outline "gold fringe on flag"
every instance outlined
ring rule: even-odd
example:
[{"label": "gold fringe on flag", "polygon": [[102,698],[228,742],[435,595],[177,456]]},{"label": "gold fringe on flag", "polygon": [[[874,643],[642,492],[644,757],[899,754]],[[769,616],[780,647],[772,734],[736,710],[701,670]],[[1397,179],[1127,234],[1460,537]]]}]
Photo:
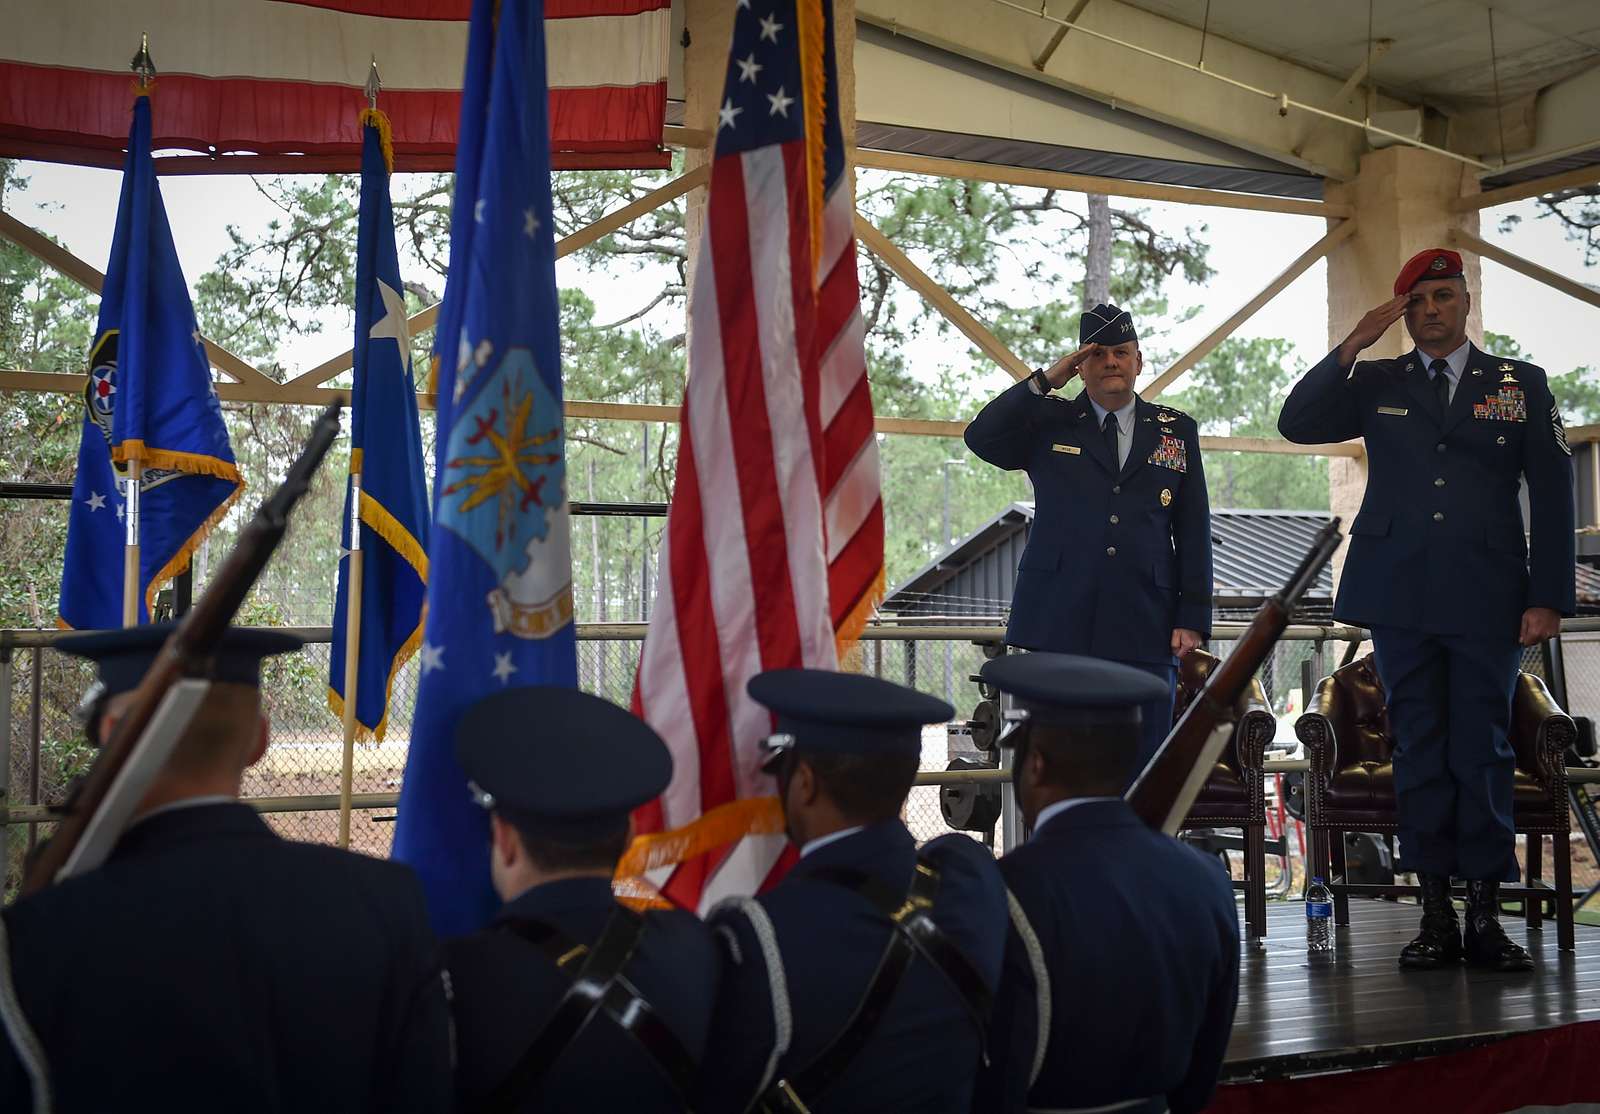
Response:
[{"label": "gold fringe on flag", "polygon": [[861,634],[886,592],[886,571],[881,565],[875,575],[872,583],[859,600],[841,620],[836,629],[836,654],[841,663],[858,642]]},{"label": "gold fringe on flag", "polygon": [[394,160],[391,123],[384,111],[369,107],[361,110],[359,119],[362,126],[371,125],[378,129],[381,147],[387,170],[393,174]]},{"label": "gold fringe on flag", "polygon": [[801,58],[802,88],[809,211],[809,225],[813,289],[817,286],[822,242],[822,217],[824,206],[825,96],[826,76],[825,67],[826,25],[821,0],[801,0],[797,5],[798,29]]},{"label": "gold fringe on flag", "polygon": [[747,835],[776,834],[786,830],[781,804],[775,796],[737,799],[714,808],[682,828],[636,836],[615,870],[615,879],[624,883],[640,880],[651,870],[678,864],[732,844]]}]

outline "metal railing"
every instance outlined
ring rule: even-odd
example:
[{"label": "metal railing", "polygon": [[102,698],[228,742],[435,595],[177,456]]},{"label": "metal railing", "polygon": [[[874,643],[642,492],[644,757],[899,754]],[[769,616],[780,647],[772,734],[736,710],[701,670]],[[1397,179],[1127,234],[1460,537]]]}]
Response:
[{"label": "metal railing", "polygon": [[[49,829],[51,808],[92,755],[72,712],[93,674],[89,664],[51,650],[64,631],[0,629],[0,853],[12,877],[23,852]],[[304,651],[265,663],[263,678],[264,704],[274,727],[267,755],[245,777],[244,796],[286,837],[333,843],[336,829],[342,737],[339,721],[326,706],[328,626],[287,627],[308,642]],[[868,626],[842,667],[872,673],[951,700],[961,717],[980,697],[968,679],[1004,642],[1000,616],[929,617]],[[391,705],[391,730],[385,742],[358,743],[351,846],[373,854],[387,854],[410,731],[417,665],[413,660],[397,677]],[[1299,689],[1300,709],[1314,682],[1356,655],[1367,632],[1344,625],[1295,624],[1259,674],[1276,714],[1284,715],[1291,692]],[[623,704],[629,697],[645,622],[578,624],[580,687]],[[943,785],[1006,781],[1006,770],[945,770],[952,756],[978,757],[953,737],[932,729],[924,736],[924,762],[907,806],[907,821],[922,839],[947,832],[937,795]],[[1568,680],[1573,714],[1600,715],[1600,618],[1565,622]],[[1246,625],[1218,622],[1209,649],[1224,657]],[[1307,769],[1304,759],[1269,759],[1268,774],[1292,774]],[[1600,770],[1571,769],[1573,782],[1600,782]],[[1599,873],[1587,859],[1574,868],[1580,878]]]}]

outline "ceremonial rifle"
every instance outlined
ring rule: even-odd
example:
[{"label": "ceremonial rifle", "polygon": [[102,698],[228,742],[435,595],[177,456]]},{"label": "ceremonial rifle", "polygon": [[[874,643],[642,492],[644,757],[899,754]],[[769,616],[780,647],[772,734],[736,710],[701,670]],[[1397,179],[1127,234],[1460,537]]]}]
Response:
[{"label": "ceremonial rifle", "polygon": [[192,663],[202,662],[215,652],[244,600],[285,535],[289,515],[340,432],[340,401],[334,402],[317,419],[306,444],[277,489],[262,504],[201,596],[173,631],[132,696],[132,701],[67,805],[55,832],[27,867],[20,892],[29,895],[61,879],[92,868],[104,860],[209,689],[209,682],[184,678]]},{"label": "ceremonial rifle", "polygon": [[1263,604],[1226,659],[1222,661],[1125,796],[1128,803],[1148,825],[1169,834],[1176,834],[1234,728],[1234,710],[1240,697],[1289,624],[1293,610],[1342,541],[1337,517],[1322,529],[1286,586]]}]

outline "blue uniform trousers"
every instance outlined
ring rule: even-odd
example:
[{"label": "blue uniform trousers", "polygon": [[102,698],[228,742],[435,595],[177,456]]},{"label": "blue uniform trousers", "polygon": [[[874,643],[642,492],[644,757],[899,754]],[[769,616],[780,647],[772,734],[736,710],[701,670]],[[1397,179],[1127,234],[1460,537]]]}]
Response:
[{"label": "blue uniform trousers", "polygon": [[1397,743],[1392,765],[1400,818],[1399,839],[1403,870],[1474,880],[1516,881],[1518,877],[1512,818],[1514,754],[1507,735],[1521,650],[1515,641],[1472,635],[1436,635],[1397,627],[1373,626],[1372,632],[1377,668],[1387,694],[1390,725]]},{"label": "blue uniform trousers", "polygon": [[1174,665],[1124,660],[1123,664],[1147,673],[1167,684],[1166,697],[1141,704],[1142,737],[1137,761],[1128,778],[1129,786],[1147,766],[1171,730],[1173,724],[1175,705],[1176,669]]}]

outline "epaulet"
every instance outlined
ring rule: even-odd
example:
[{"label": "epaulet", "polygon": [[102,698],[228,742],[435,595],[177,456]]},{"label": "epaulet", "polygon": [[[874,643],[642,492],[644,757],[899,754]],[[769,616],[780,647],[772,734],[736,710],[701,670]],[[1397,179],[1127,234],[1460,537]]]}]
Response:
[{"label": "epaulet", "polygon": [[1357,360],[1351,371],[1350,379],[1365,379],[1378,376],[1407,374],[1415,370],[1415,360],[1405,357],[1395,357],[1369,360]]}]

